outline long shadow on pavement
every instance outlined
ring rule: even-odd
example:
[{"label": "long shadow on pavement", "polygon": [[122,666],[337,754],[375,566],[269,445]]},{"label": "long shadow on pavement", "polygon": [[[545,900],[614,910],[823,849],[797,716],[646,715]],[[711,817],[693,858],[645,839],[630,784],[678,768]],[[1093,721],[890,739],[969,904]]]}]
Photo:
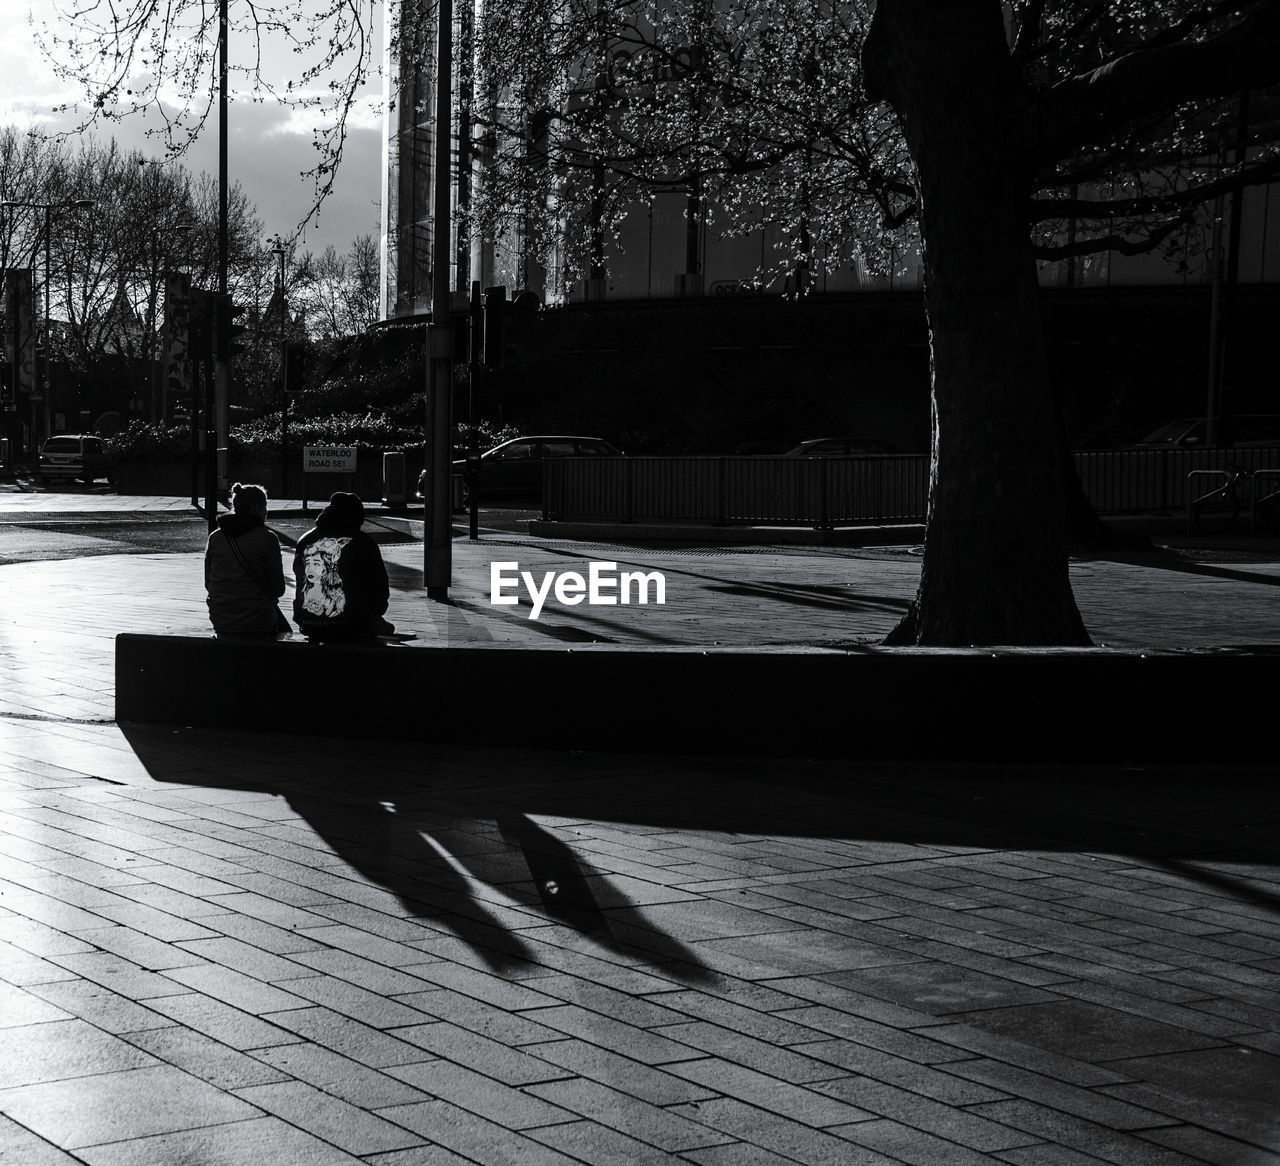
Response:
[{"label": "long shadow on pavement", "polygon": [[1079,561],[1094,561],[1099,560],[1140,566],[1231,581],[1280,587],[1280,574],[1246,570],[1214,564],[1187,558],[1168,548],[1153,547],[1139,551],[1093,552]]},{"label": "long shadow on pavement", "polygon": [[[885,846],[902,846],[902,859],[919,858],[912,846],[964,855],[977,851],[1028,850],[1118,855],[1179,871],[1185,878],[1280,913],[1280,792],[1272,772],[1246,766],[895,765],[887,763],[646,757],[293,737],[128,725],[121,729],[155,780],[279,794],[352,867],[394,892],[410,911],[459,911],[463,932],[470,922],[484,924],[483,945],[494,946],[494,915],[474,894],[482,886],[499,887],[535,909],[573,917],[583,929],[606,936],[611,915],[628,908],[626,898],[607,893],[565,842],[533,819],[549,816],[559,829],[576,821],[621,823],[645,830],[720,835],[735,843],[770,835],[825,839],[849,847],[851,864],[884,861]],[[664,956],[697,964],[691,950],[672,940]],[[1260,881],[1240,872],[1255,864],[1272,871]],[[206,749],[210,765],[192,770],[192,755]],[[246,763],[238,773],[229,747],[243,754]],[[518,937],[499,947],[521,955]]]},{"label": "long shadow on pavement", "polygon": [[[1280,936],[1280,789],[1262,768],[1095,765],[928,766],[775,760],[638,757],[419,745],[125,726],[126,738],[155,781],[281,795],[299,817],[291,821],[269,813],[245,841],[267,855],[280,835],[317,853],[318,890],[341,875],[326,849],[368,882],[389,890],[425,931],[418,949],[468,963],[458,941],[491,969],[516,979],[564,960],[597,959],[693,986],[728,975],[766,993],[775,978],[816,1003],[846,1007],[852,1038],[888,1006],[906,1006],[905,1027],[956,1035],[960,1048],[980,1057],[990,1036],[1116,1071],[1127,1084],[1117,1090],[1180,1125],[1213,1130],[1233,1163],[1280,1139],[1280,1013],[1274,1010]],[[349,901],[366,904],[370,890],[356,880]],[[1007,1052],[1015,1066],[1034,1054]]]},{"label": "long shadow on pavement", "polygon": [[[661,965],[679,979],[696,982],[706,973],[692,948],[660,932],[646,932],[638,946],[611,927],[607,909],[629,905],[604,876],[585,869],[572,849],[528,815],[506,785],[520,778],[497,771],[477,791],[467,791],[475,780],[448,767],[437,773],[428,753],[342,741],[317,743],[251,734],[224,735],[126,726],[122,730],[150,775],[157,781],[271,794],[284,798],[321,844],[300,833],[296,844],[330,851],[367,881],[393,892],[405,913],[462,940],[493,970],[515,972],[532,957],[521,931],[554,925],[569,927],[627,962]],[[192,754],[207,746],[211,765],[192,767]]]}]

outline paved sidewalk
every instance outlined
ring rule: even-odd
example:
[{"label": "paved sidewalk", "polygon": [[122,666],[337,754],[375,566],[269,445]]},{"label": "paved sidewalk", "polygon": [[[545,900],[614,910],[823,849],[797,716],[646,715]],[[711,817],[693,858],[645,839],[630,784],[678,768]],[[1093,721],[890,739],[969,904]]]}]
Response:
[{"label": "paved sidewalk", "polygon": [[[916,766],[740,758],[690,759],[392,744],[111,724],[111,640],[118,630],[206,632],[198,555],[106,556],[0,567],[0,1163],[207,1166],[695,1163],[710,1166],[864,1163],[1159,1166],[1280,1163],[1280,794],[1271,771],[1221,767]],[[878,639],[914,590],[919,559],[901,551],[653,550],[505,538],[455,545],[454,604],[428,604],[421,594],[421,543],[385,546],[396,587],[390,616],[432,644],[721,645],[833,650]],[[1276,560],[1198,562],[1173,554],[1073,563],[1073,583],[1094,636],[1116,646],[1172,651],[1274,645]],[[488,562],[499,552],[537,572],[591,559],[641,562],[667,573],[667,605],[588,610],[549,606],[542,618],[488,604]],[[547,694],[490,695],[494,716],[537,716]],[[341,715],[341,694],[316,692],[316,718]],[[1172,717],[1155,732],[1214,731]],[[245,677],[245,700],[271,700]]]}]

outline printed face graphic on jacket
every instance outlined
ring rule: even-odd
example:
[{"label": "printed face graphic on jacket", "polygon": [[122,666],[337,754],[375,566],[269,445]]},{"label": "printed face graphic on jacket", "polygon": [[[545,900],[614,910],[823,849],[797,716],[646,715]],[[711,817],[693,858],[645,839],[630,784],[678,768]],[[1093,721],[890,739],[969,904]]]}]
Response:
[{"label": "printed face graphic on jacket", "polygon": [[348,537],[325,537],[317,540],[306,548],[304,555],[304,569],[302,607],[308,613],[320,618],[330,618],[343,614],[346,599],[338,569],[338,562],[343,549],[352,540]]}]

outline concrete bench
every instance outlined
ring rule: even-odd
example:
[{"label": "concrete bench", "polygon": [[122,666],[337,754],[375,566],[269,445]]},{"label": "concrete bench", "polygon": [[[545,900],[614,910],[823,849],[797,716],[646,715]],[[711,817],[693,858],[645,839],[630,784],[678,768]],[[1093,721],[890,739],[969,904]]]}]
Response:
[{"label": "concrete bench", "polygon": [[1213,653],[1145,656],[1104,651],[929,652],[874,649],[860,652],[618,649],[439,648],[422,646],[215,639],[211,636],[120,634],[116,639],[116,717],[118,721],[370,738],[633,752],[860,757],[889,760],[1271,761],[1275,756],[1274,695],[1280,655]]}]

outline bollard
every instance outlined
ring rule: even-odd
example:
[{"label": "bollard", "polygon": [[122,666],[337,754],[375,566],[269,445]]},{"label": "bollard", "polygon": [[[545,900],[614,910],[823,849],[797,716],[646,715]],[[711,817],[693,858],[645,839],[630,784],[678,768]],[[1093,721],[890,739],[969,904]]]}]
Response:
[{"label": "bollard", "polygon": [[384,452],[383,457],[383,501],[387,506],[405,507],[407,499],[406,484],[405,456],[403,452]]}]

